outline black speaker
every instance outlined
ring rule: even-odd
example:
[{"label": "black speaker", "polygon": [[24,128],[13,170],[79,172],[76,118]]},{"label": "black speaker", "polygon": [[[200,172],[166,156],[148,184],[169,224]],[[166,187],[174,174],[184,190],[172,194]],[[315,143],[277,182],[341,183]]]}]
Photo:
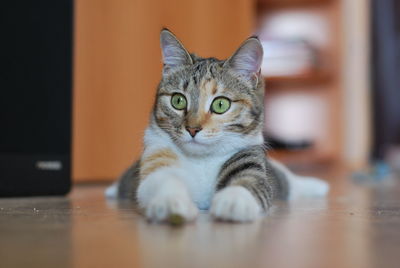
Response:
[{"label": "black speaker", "polygon": [[3,1],[0,10],[0,32],[1,36],[0,47],[0,196],[55,195],[64,194],[69,191],[71,183],[71,127],[72,75],[72,54],[73,4],[72,0],[42,0],[36,1],[26,0],[20,1]]}]

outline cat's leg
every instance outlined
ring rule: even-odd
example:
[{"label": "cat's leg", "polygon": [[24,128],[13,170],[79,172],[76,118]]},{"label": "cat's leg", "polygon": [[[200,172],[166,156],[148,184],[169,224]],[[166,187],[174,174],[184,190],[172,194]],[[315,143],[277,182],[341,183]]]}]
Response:
[{"label": "cat's leg", "polygon": [[180,174],[171,168],[163,168],[151,174],[139,184],[137,196],[140,206],[144,208],[147,218],[152,221],[163,221],[168,220],[171,215],[178,215],[182,217],[187,221],[195,219],[198,211],[197,208],[192,201],[188,192],[180,176]]},{"label": "cat's leg", "polygon": [[183,181],[184,175],[180,169],[176,159],[171,152],[167,153],[167,151],[158,150],[142,157],[140,174],[141,180],[138,187],[137,194],[137,199],[141,207],[144,208],[146,216],[150,221],[164,221],[169,220],[171,216],[178,215],[188,222],[196,218],[198,212],[197,208],[191,199],[189,193]]},{"label": "cat's leg", "polygon": [[114,198],[123,199],[127,199],[131,200],[136,201],[136,193],[139,181],[140,181],[139,175],[140,161],[136,161],[121,175],[119,179],[106,189],[105,194],[107,198],[116,199]]},{"label": "cat's leg", "polygon": [[217,192],[214,197],[210,212],[216,219],[241,222],[252,221],[256,219],[261,213],[269,208],[274,197],[276,189],[276,184],[269,182],[266,171],[266,166],[264,150],[260,147],[256,146],[239,152],[227,161],[223,166],[219,175],[218,181]]}]

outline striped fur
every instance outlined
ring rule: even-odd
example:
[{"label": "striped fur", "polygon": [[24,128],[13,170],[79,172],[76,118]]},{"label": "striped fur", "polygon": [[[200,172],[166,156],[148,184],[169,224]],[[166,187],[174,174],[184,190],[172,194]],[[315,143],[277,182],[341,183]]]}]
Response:
[{"label": "striped fur", "polygon": [[[112,196],[114,192],[121,198],[128,198],[136,201],[145,209],[147,218],[156,221],[166,221],[169,216],[177,214],[188,220],[194,219],[197,214],[197,209],[210,209],[211,214],[218,219],[236,221],[252,221],[263,211],[267,211],[276,199],[287,199],[292,192],[292,180],[297,181],[296,176],[278,164],[266,158],[262,133],[264,118],[264,87],[260,74],[262,51],[260,42],[255,38],[248,38],[228,60],[220,60],[213,58],[201,58],[193,54],[188,53],[176,37],[166,29],[160,33],[164,64],[162,79],[159,84],[150,123],[144,138],[144,150],[140,159],[122,175],[118,183],[108,190],[107,195]],[[212,108],[212,101],[220,97],[230,100],[230,107],[225,113],[215,113]],[[176,94],[181,94],[186,100],[187,106],[183,109],[176,109],[172,104],[172,97]],[[195,135],[187,129],[198,129]],[[319,190],[324,191],[323,184]]]},{"label": "striped fur", "polygon": [[235,185],[244,187],[254,195],[261,206],[265,210],[272,205],[272,201],[278,197],[283,190],[280,186],[286,184],[279,182],[280,177],[275,177],[272,173],[268,174],[267,167],[267,162],[264,150],[261,146],[253,146],[240,151],[231,157],[228,161],[224,163],[218,176],[217,190],[221,190],[225,187]]},{"label": "striped fur", "polygon": [[177,155],[169,149],[164,148],[156,151],[146,157],[140,161],[139,174],[140,177],[144,179],[145,178],[150,174],[154,172],[158,169],[160,169],[167,166],[173,165],[176,160],[177,162]]}]

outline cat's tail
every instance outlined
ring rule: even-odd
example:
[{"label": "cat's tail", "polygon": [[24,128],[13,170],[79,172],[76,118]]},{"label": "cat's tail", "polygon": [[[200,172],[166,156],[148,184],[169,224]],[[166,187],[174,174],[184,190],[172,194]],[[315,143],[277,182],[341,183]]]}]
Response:
[{"label": "cat's tail", "polygon": [[322,197],[328,194],[329,188],[329,184],[326,182],[316,178],[312,177],[302,176],[295,174],[282,164],[272,159],[267,159],[273,169],[274,169],[274,173],[282,174],[279,176],[281,180],[282,179],[286,180],[288,186],[287,197],[290,200],[296,199],[302,197]]}]

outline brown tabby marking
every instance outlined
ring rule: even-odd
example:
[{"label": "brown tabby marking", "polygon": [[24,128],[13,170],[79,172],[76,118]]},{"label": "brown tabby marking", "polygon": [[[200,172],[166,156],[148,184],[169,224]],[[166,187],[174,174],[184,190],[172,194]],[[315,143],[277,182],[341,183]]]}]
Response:
[{"label": "brown tabby marking", "polygon": [[[217,90],[217,84],[215,80],[213,79],[203,79],[202,87],[204,88],[205,96],[214,95],[216,94]],[[201,87],[200,90],[202,89]]]},{"label": "brown tabby marking", "polygon": [[245,99],[238,99],[240,100],[235,100],[232,102],[237,102],[241,103],[246,106],[250,108],[253,106],[251,102],[249,100]]},{"label": "brown tabby marking", "polygon": [[217,86],[214,86],[212,92],[212,93],[214,96],[217,92]]},{"label": "brown tabby marking", "polygon": [[178,158],[176,154],[174,153],[169,149],[162,149],[148,156],[141,161],[140,175],[142,179],[146,177],[149,174],[162,167],[170,166],[171,165],[176,162]]},{"label": "brown tabby marking", "polygon": [[211,117],[211,113],[203,113],[200,118],[200,125],[202,126],[206,125],[209,120]]},{"label": "brown tabby marking", "polygon": [[[203,110],[203,108],[206,104],[206,102],[211,93],[214,95],[217,91],[217,84],[215,80],[207,78],[203,78],[200,83],[200,87],[199,92],[200,90],[199,103],[199,110]],[[191,113],[190,111],[187,121],[187,125],[193,127],[203,127],[209,122],[211,117],[211,113],[209,112],[205,112],[197,111],[197,115],[196,113]]]}]

